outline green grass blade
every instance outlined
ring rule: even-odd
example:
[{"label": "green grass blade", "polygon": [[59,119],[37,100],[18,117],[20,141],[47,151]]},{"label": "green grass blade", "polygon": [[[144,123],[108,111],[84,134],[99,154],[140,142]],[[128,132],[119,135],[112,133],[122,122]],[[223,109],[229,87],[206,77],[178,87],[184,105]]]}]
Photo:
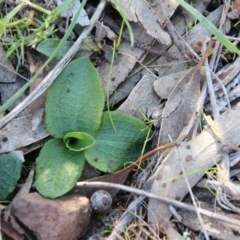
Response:
[{"label": "green grass blade", "polygon": [[219,41],[231,52],[236,53],[240,56],[240,52],[237,47],[234,46],[225,36],[222,32],[218,29],[206,18],[199,12],[193,7],[189,4],[183,0],[176,0],[180,5],[188,11],[204,25]]},{"label": "green grass blade", "polygon": [[115,58],[116,50],[116,43],[117,42],[113,41],[113,46],[112,55],[110,67],[108,75],[107,86],[107,94],[106,99],[107,97],[107,108],[109,115],[110,120],[113,127],[116,132],[116,128],[115,128],[113,120],[111,114],[110,110],[110,106],[109,97],[110,99],[109,92],[110,84],[112,72]]},{"label": "green grass blade", "polygon": [[57,53],[62,46],[70,35],[72,31],[83,8],[86,3],[87,0],[83,0],[82,4],[81,5],[76,14],[72,20],[67,31],[62,39],[62,40],[55,50],[45,63],[30,80],[20,89],[10,98],[0,107],[0,115],[2,114],[16,101],[27,89],[37,78],[41,73],[46,66],[50,63]]},{"label": "green grass blade", "polygon": [[10,22],[13,18],[22,8],[25,4],[23,3],[18,4],[12,11],[10,11],[4,18],[6,24]]},{"label": "green grass blade", "polygon": [[[129,23],[129,22],[126,17],[126,13],[123,12],[119,5],[118,0],[114,0],[114,3],[116,7],[117,12],[118,11],[122,18],[128,29],[131,43],[131,46],[135,45],[134,44],[134,37],[132,29]],[[131,5],[128,5],[128,9],[129,7]]]}]

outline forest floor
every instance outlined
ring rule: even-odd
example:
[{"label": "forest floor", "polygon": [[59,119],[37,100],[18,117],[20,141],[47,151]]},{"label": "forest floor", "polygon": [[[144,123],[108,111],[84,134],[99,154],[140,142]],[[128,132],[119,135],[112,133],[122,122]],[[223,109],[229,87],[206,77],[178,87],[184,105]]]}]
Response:
[{"label": "forest floor", "polygon": [[240,219],[239,215],[240,143],[240,76],[239,25],[240,1],[193,1],[185,7],[185,1],[143,0],[122,1],[112,0],[94,0],[80,1],[85,4],[81,10],[79,0],[68,1],[36,0],[32,1],[24,0],[19,1],[5,0],[0,3],[1,18],[0,23],[1,44],[0,49],[0,161],[1,239],[55,239],[69,240],[82,239],[240,239]]}]

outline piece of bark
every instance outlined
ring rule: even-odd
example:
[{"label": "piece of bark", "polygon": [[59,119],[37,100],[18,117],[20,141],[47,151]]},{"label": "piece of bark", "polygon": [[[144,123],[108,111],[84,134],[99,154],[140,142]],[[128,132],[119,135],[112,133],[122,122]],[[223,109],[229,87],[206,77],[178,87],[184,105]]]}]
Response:
[{"label": "piece of bark", "polygon": [[86,229],[90,221],[90,205],[89,200],[85,197],[74,196],[62,197],[54,200],[46,199],[42,197],[37,193],[31,193],[22,195],[14,201],[11,210],[11,214],[16,217],[19,222],[26,227],[26,229],[30,230],[30,234],[34,236],[39,240],[67,240],[76,240]]}]

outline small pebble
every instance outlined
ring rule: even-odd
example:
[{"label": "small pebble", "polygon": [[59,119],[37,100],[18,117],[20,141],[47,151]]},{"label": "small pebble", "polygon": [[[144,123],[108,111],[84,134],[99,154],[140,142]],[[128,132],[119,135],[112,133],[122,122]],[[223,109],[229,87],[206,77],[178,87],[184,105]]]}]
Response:
[{"label": "small pebble", "polygon": [[112,203],[112,198],[108,192],[104,190],[101,190],[97,191],[92,195],[90,200],[91,206],[93,211],[97,213],[102,213],[107,211],[111,209]]}]

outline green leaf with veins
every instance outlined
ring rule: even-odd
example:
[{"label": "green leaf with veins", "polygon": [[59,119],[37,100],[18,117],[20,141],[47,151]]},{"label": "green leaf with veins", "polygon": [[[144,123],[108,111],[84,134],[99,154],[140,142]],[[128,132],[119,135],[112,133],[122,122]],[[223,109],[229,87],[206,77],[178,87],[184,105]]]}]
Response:
[{"label": "green leaf with veins", "polygon": [[56,138],[63,138],[68,132],[79,132],[77,131],[85,132],[93,136],[95,136],[100,126],[104,104],[104,94],[101,85],[101,80],[97,71],[89,60],[85,58],[80,58],[73,61],[64,69],[51,86],[48,92],[45,107],[47,129],[52,136]]},{"label": "green leaf with veins", "polygon": [[132,162],[137,159],[140,155],[143,147],[143,143],[146,139],[147,134],[149,129],[143,122],[134,117],[124,113],[120,112],[110,112],[116,131],[113,128],[109,116],[109,112],[104,112],[100,129],[95,138],[96,142],[93,146],[85,151],[85,155],[87,162],[97,169],[104,172],[114,172],[124,167],[125,164]]},{"label": "green leaf with veins", "polygon": [[[62,40],[56,39],[52,39],[48,38],[40,43],[37,47],[36,50],[42,53],[47,56],[50,56],[55,50],[61,41]],[[79,51],[98,51],[100,50],[94,43],[91,38],[85,38],[79,49]],[[73,45],[73,42],[67,41],[61,46],[61,47],[55,56],[55,59],[61,59]],[[76,53],[79,54],[79,53],[80,52]]]},{"label": "green leaf with veins", "polygon": [[16,187],[18,179],[20,178],[21,170],[21,163],[19,159],[15,156],[11,154],[1,154],[0,157],[0,184],[1,188],[0,195],[0,200],[5,200],[8,196],[14,189]]},{"label": "green leaf with veins", "polygon": [[[37,190],[44,196],[50,198],[56,198],[68,192],[75,184],[81,176],[84,166],[86,160],[94,167],[104,172],[113,172],[124,167],[126,163],[131,162],[141,155],[143,144],[150,129],[142,122],[136,118],[124,113],[116,112],[103,112],[104,102],[104,94],[101,85],[101,80],[97,71],[89,60],[85,58],[80,58],[71,62],[56,79],[48,91],[45,108],[46,123],[48,131],[55,139],[51,140],[44,145],[36,162],[36,171],[35,182]],[[113,128],[109,115],[110,113],[116,129]]]},{"label": "green leaf with veins", "polygon": [[60,196],[66,193],[71,190],[77,181],[80,177],[84,168],[85,162],[85,158],[83,153],[81,152],[70,151],[65,145],[62,139],[52,139],[45,144],[41,150],[40,154],[36,160],[36,169],[35,184],[38,191],[44,196],[50,198],[55,198]]}]

